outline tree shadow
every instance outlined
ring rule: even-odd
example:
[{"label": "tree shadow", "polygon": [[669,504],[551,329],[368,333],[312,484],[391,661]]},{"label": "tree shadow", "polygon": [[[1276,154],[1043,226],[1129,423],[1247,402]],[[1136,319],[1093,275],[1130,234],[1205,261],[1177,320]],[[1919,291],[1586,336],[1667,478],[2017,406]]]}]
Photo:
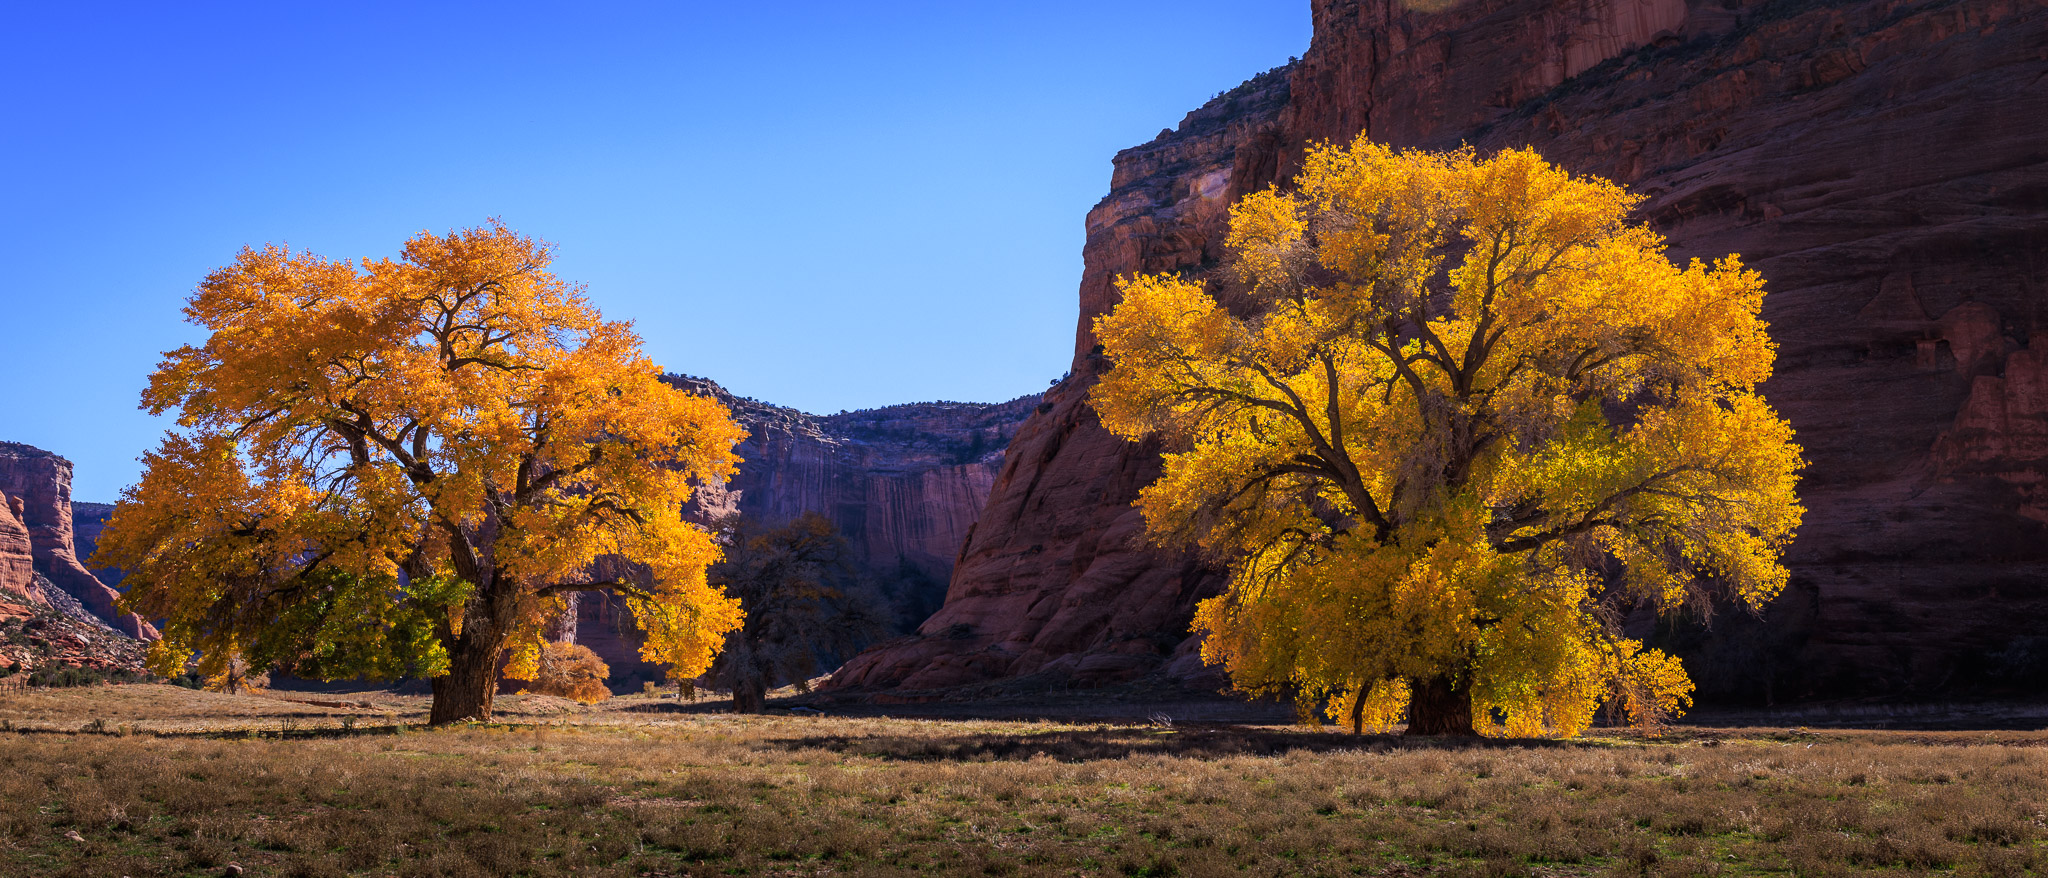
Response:
[{"label": "tree shadow", "polygon": [[1023,761],[1038,758],[1077,762],[1144,756],[1209,759],[1237,756],[1270,757],[1296,752],[1320,753],[1344,751],[1389,752],[1425,750],[1458,751],[1599,746],[1593,743],[1539,739],[1433,738],[1220,726],[1184,728],[1111,727],[1008,734],[984,733],[947,736],[884,735],[818,735],[764,742],[763,748],[785,750],[821,749],[847,755],[906,762],[964,762]]},{"label": "tree shadow", "polygon": [[620,713],[664,714],[705,714],[717,712],[721,708],[730,710],[729,702],[714,704],[704,702],[680,703],[673,701],[656,701],[628,705],[620,707],[607,707],[608,711]]}]

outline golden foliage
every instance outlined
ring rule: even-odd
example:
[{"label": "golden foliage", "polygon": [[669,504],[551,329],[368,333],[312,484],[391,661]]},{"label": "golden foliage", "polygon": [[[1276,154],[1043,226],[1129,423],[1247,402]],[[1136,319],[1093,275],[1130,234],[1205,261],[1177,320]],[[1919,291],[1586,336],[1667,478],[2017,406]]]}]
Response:
[{"label": "golden foliage", "polygon": [[531,692],[564,697],[586,704],[594,704],[610,698],[612,694],[606,684],[610,673],[609,667],[591,649],[578,644],[549,641],[538,650],[538,661]]},{"label": "golden foliage", "polygon": [[[167,621],[152,657],[162,671],[181,666],[197,651],[205,671],[239,654],[321,676],[463,673],[464,685],[489,710],[488,682],[508,646],[537,651],[542,628],[570,591],[612,588],[624,593],[649,636],[649,656],[697,674],[740,619],[739,606],[705,581],[704,569],[720,555],[713,538],[679,516],[694,483],[719,483],[733,471],[742,430],[717,401],[665,386],[628,323],[604,320],[581,292],[549,272],[549,248],[493,222],[482,228],[413,237],[396,260],[335,261],[274,246],[246,250],[202,282],[184,312],[209,338],[166,354],[142,398],[151,413],[176,412],[179,427],[148,457],[142,482],[125,493],[100,544],[99,561],[129,570],[128,608]],[[650,575],[613,582],[590,582],[592,563],[609,558]]]},{"label": "golden foliage", "polygon": [[1228,593],[1201,604],[1195,622],[1208,660],[1226,667],[1239,688],[1328,701],[1338,717],[1363,695],[1378,726],[1402,682],[1449,677],[1470,690],[1477,717],[1504,716],[1495,734],[1575,734],[1604,700],[1618,697],[1632,721],[1649,724],[1687,707],[1692,686],[1675,660],[1617,633],[1617,614],[1638,603],[1669,612],[1718,590],[1757,611],[1786,584],[1778,558],[1804,513],[1793,493],[1802,458],[1789,427],[1756,392],[1776,354],[1759,314],[1763,282],[1733,255],[1714,264],[1672,265],[1659,235],[1625,219],[1639,199],[1607,181],[1569,175],[1527,150],[1495,154],[1400,152],[1363,140],[1312,150],[1293,192],[1255,192],[1233,207],[1228,241],[1236,282],[1214,291],[1189,278],[1163,275],[1121,279],[1122,302],[1094,325],[1112,367],[1090,398],[1108,429],[1130,440],[1161,434],[1172,444],[1162,474],[1139,498],[1154,541],[1203,548],[1234,571]]},{"label": "golden foliage", "polygon": [[[1328,700],[1325,712],[1331,720],[1341,723],[1355,722],[1356,730],[1363,733],[1385,734],[1399,724],[1408,705],[1411,689],[1404,678],[1388,678],[1377,681],[1367,690],[1355,688],[1338,693]],[[1363,696],[1364,704],[1358,703]]]}]

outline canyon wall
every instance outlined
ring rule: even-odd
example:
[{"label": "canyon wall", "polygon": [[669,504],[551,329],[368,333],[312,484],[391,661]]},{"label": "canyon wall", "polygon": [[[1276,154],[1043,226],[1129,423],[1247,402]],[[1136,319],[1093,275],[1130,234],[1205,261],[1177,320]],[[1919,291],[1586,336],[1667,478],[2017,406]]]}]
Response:
[{"label": "canyon wall", "polygon": [[[821,416],[735,396],[708,379],[671,375],[663,379],[679,389],[719,398],[750,433],[736,451],[742,459],[738,473],[724,486],[701,489],[687,514],[702,523],[736,512],[771,526],[782,525],[810,511],[826,516],[847,539],[859,572],[876,583],[904,627],[916,625],[940,606],[960,548],[975,525],[1018,427],[1040,406],[1037,394],[998,404],[943,402],[919,403]],[[613,666],[613,684],[630,688],[636,680],[659,680],[659,670],[638,660],[636,635],[626,623],[623,601],[610,596],[584,595],[578,603],[575,638]]]},{"label": "canyon wall", "polygon": [[[1005,454],[1020,425],[1040,404],[1037,394],[998,404],[942,402],[908,404],[821,416],[734,396],[708,379],[668,376],[671,385],[719,398],[750,433],[736,450],[743,461],[737,474],[723,488],[702,492],[695,513],[701,519],[735,511],[773,527],[812,511],[826,516],[849,541],[859,565],[880,575],[906,575],[928,579],[941,591],[951,574],[958,550],[981,511]],[[927,611],[935,609],[943,593],[934,593]]]},{"label": "canyon wall", "polygon": [[84,502],[73,500],[72,505],[73,544],[75,557],[89,569],[98,580],[108,586],[119,590],[124,574],[119,569],[92,565],[91,560],[97,547],[97,540],[111,518],[114,508],[112,504]]},{"label": "canyon wall", "polygon": [[[131,637],[155,637],[153,626],[133,615],[120,612],[114,605],[120,594],[103,583],[80,563],[73,542],[72,504],[70,497],[72,462],[55,454],[22,443],[0,442],[0,490],[27,533],[34,572],[45,577],[58,589],[72,597],[94,615]],[[7,524],[0,519],[0,559],[5,559]],[[6,561],[0,560],[1,571]]]},{"label": "canyon wall", "polygon": [[1401,146],[1534,147],[1565,168],[1620,180],[1647,197],[1639,215],[1670,238],[1674,259],[1739,253],[1768,280],[1765,314],[1782,349],[1767,395],[1794,424],[1811,462],[1801,493],[1811,512],[1788,558],[1794,584],[1761,621],[1725,613],[1711,625],[1663,625],[1654,635],[1686,655],[1705,698],[1768,699],[1843,694],[1926,694],[1957,683],[1993,682],[2031,641],[2048,597],[2048,342],[2038,341],[2048,243],[2048,4],[2025,0],[1314,0],[1314,43],[1300,62],[1256,78],[1188,116],[1177,129],[1116,156],[1110,194],[1089,214],[1074,370],[1018,433],[981,520],[962,549],[945,605],[915,635],[858,657],[833,682],[841,688],[934,689],[1030,675],[1081,686],[1157,673],[1211,685],[1185,632],[1194,603],[1221,583],[1196,563],[1137,544],[1142,522],[1129,503],[1158,470],[1156,449],[1122,443],[1099,428],[1083,397],[1102,369],[1088,326],[1114,304],[1117,274],[1214,268],[1231,199],[1289,177],[1307,143],[1365,135]]}]

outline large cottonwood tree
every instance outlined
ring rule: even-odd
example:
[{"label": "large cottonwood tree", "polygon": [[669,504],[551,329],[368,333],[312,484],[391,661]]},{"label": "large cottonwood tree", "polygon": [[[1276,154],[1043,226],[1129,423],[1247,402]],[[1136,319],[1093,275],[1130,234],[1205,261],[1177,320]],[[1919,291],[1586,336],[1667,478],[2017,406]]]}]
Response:
[{"label": "large cottonwood tree", "polygon": [[[99,561],[128,571],[127,608],[166,621],[152,657],[162,673],[178,673],[196,652],[209,674],[240,659],[322,677],[421,675],[433,678],[433,723],[489,716],[499,672],[531,679],[546,627],[572,591],[610,589],[623,593],[646,636],[645,657],[687,677],[702,672],[741,614],[737,603],[706,582],[705,568],[720,555],[711,535],[680,517],[694,485],[722,481],[732,472],[742,430],[717,401],[666,387],[627,323],[604,320],[582,293],[551,274],[549,248],[493,222],[484,227],[410,239],[398,260],[335,261],[274,246],[248,250],[201,282],[184,314],[211,337],[169,353],[144,391],[143,408],[179,418],[115,512],[100,542]],[[592,569],[632,570],[633,576],[594,582]]]},{"label": "large cottonwood tree", "polygon": [[1228,243],[1235,283],[1213,290],[1180,275],[1125,278],[1120,305],[1094,323],[1112,367],[1091,396],[1105,426],[1129,440],[1160,434],[1170,441],[1163,474],[1139,499],[1153,540],[1204,548],[1232,571],[1227,591],[1197,609],[1204,654],[1246,691],[1294,693],[1361,728],[1407,717],[1411,733],[1577,733],[1610,700],[1642,723],[1688,706],[1692,686],[1676,660],[1620,633],[1620,614],[1643,603],[1668,612],[1721,592],[1756,610],[1781,591],[1787,576],[1778,559],[1803,514],[1793,492],[1802,457],[1789,428],[1758,393],[1776,351],[1759,316],[1762,281],[1734,258],[1674,266],[1659,235],[1626,219],[1638,199],[1607,181],[1570,175],[1529,152],[1400,152],[1365,141],[1311,150],[1293,190],[1253,193],[1233,208]]}]

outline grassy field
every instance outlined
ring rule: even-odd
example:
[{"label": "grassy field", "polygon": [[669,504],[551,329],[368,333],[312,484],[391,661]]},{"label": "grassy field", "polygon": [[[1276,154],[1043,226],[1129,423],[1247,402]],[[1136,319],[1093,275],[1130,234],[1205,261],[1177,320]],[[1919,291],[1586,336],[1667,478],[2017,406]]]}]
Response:
[{"label": "grassy field", "polygon": [[417,719],[424,700],[380,696],[371,707],[333,707],[149,686],[0,694],[0,875],[220,875],[232,862],[251,875],[1227,875],[1472,874],[1477,875],[2026,874],[2048,863],[2048,734],[1680,730],[1657,740],[1595,735],[1578,741],[1433,745],[1304,729],[689,715],[653,697],[618,699],[594,710],[536,697],[503,704],[508,723],[426,731],[399,725]]}]

